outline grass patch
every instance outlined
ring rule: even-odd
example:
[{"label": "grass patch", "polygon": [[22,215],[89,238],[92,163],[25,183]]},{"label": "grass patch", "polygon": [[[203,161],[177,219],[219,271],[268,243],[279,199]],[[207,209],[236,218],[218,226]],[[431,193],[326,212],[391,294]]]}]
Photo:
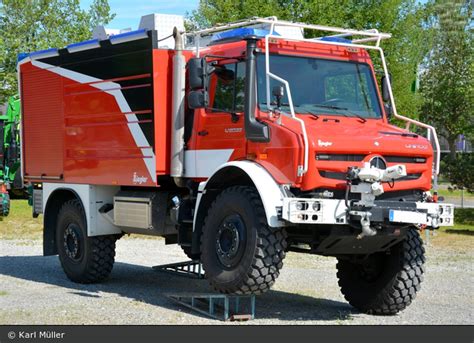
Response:
[{"label": "grass patch", "polygon": [[456,224],[460,224],[474,226],[474,208],[456,208],[454,211],[454,221]]},{"label": "grass patch", "polygon": [[464,224],[455,224],[455,226],[451,227],[440,227],[439,232],[449,234],[466,235],[470,236],[474,236],[474,225]]},{"label": "grass patch", "polygon": [[439,228],[439,231],[443,232],[458,231],[469,231],[473,233],[474,235],[474,225],[464,224],[455,224],[454,226],[450,227],[448,226]]},{"label": "grass patch", "polygon": [[[447,232],[445,228],[442,230],[437,230],[434,236],[430,236],[430,245],[434,247],[439,248],[446,249],[450,256],[454,258],[454,255],[470,253],[474,246],[474,235],[468,234],[453,234],[453,232]],[[421,238],[425,239],[425,234],[423,233]],[[457,232],[462,233],[460,230]]]},{"label": "grass patch", "polygon": [[[438,194],[439,196],[450,197],[457,197],[461,198],[462,193],[461,190],[454,190],[444,189],[440,189],[438,190]],[[474,194],[466,191],[464,191],[464,198],[467,199],[474,199]]]},{"label": "grass patch", "polygon": [[42,221],[42,216],[35,218],[32,217],[32,209],[28,204],[27,200],[13,199],[11,202],[10,215],[0,220],[0,239],[40,239],[42,236],[42,230],[43,226]]},{"label": "grass patch", "polygon": [[5,296],[9,293],[5,291],[0,291],[0,296]]}]

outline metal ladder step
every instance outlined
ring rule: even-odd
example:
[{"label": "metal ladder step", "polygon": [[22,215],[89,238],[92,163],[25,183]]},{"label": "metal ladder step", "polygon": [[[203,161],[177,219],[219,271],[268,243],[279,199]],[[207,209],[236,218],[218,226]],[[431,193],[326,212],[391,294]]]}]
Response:
[{"label": "metal ladder step", "polygon": [[242,295],[231,295],[207,293],[179,293],[175,294],[165,294],[165,296],[181,305],[207,316],[214,319],[226,321],[243,321],[255,319],[255,295],[250,295],[246,296]]},{"label": "metal ladder step", "polygon": [[167,272],[176,275],[194,278],[203,279],[204,277],[204,272],[202,268],[201,262],[198,260],[191,260],[182,262],[163,265],[153,266],[152,268],[157,271]]}]

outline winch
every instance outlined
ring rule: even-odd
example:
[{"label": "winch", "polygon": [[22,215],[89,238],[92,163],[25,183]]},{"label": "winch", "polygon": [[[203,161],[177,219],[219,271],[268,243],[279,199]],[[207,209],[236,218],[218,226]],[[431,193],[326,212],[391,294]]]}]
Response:
[{"label": "winch", "polygon": [[369,208],[373,207],[375,204],[374,202],[376,197],[384,193],[382,182],[393,182],[398,179],[405,177],[407,174],[405,165],[400,164],[383,169],[371,166],[370,162],[365,162],[362,168],[353,167],[349,168],[348,175],[348,184],[346,194],[346,204],[349,215],[360,216],[360,220],[362,231],[358,236],[359,239],[365,236],[373,236],[376,234],[376,230],[370,226],[370,222],[371,212],[363,210],[352,210],[348,203],[348,198],[349,190],[353,193],[360,193],[361,200],[354,203],[354,207]]}]

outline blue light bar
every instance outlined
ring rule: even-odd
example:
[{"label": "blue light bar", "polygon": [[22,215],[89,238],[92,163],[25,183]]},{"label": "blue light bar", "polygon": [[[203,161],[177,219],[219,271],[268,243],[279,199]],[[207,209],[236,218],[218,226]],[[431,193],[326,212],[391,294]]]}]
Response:
[{"label": "blue light bar", "polygon": [[89,40],[77,43],[71,44],[66,47],[69,53],[77,52],[100,47],[100,44],[98,39],[91,39],[93,40]]},{"label": "blue light bar", "polygon": [[143,39],[148,37],[146,29],[142,29],[140,30],[132,31],[124,33],[111,36],[110,35],[110,40],[111,44],[117,44],[134,40]]},{"label": "blue light bar", "polygon": [[317,39],[317,40],[324,41],[332,42],[343,43],[350,44],[353,42],[350,40],[345,38],[339,37],[332,37],[328,36],[330,37],[322,37]]},{"label": "blue light bar", "polygon": [[[241,40],[248,36],[264,37],[269,34],[270,34],[270,30],[251,28],[237,28],[239,29],[230,30],[222,32],[217,33],[212,36],[211,42],[215,43],[219,41],[236,41]],[[279,35],[279,34],[273,31],[273,35]]]},{"label": "blue light bar", "polygon": [[29,57],[29,53],[27,53],[21,52],[23,53],[19,53],[17,56],[17,63],[21,62],[24,59]]},{"label": "blue light bar", "polygon": [[49,48],[51,49],[42,50],[30,53],[29,55],[31,59],[37,59],[53,57],[60,55],[57,48]]}]

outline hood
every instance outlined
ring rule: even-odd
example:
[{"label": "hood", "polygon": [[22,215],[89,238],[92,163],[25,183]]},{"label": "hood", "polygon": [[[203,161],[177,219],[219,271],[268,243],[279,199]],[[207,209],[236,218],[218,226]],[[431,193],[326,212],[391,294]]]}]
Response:
[{"label": "hood", "polygon": [[321,116],[317,119],[306,115],[300,116],[305,122],[310,146],[314,151],[323,153],[325,152],[337,154],[362,154],[366,155],[373,154],[428,157],[432,155],[432,148],[430,142],[425,138],[394,126],[387,124],[383,120],[369,119],[364,122],[357,118],[350,118],[330,116]]}]

